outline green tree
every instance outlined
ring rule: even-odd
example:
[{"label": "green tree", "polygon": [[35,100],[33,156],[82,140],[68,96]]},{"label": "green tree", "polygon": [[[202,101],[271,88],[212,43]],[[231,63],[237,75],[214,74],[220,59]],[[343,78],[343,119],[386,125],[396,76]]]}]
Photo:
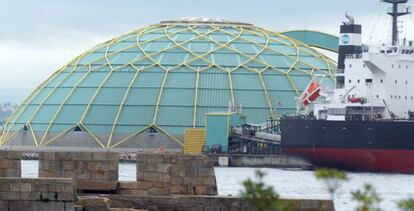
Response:
[{"label": "green tree", "polygon": [[346,172],[335,169],[323,168],[321,168],[316,171],[315,170],[315,175],[318,180],[322,180],[325,183],[332,200],[334,199],[334,195],[337,189],[341,186],[343,182],[347,181],[348,179]]},{"label": "green tree", "polygon": [[414,211],[414,199],[412,198],[408,198],[410,199],[407,199],[399,201],[398,206],[401,210],[406,211]]},{"label": "green tree", "polygon": [[359,190],[352,192],[351,191],[352,197],[352,199],[358,202],[357,211],[381,211],[380,207],[379,209],[379,204],[382,200],[379,195],[375,190],[370,184],[365,184],[363,188],[363,190]]},{"label": "green tree", "polygon": [[256,171],[256,177],[257,181],[252,181],[254,180],[248,179],[243,182],[244,189],[241,193],[242,199],[247,201],[255,208],[259,211],[288,211],[292,210],[290,204],[280,201],[279,196],[273,189],[273,187],[265,185],[263,181],[264,173],[260,171]]}]

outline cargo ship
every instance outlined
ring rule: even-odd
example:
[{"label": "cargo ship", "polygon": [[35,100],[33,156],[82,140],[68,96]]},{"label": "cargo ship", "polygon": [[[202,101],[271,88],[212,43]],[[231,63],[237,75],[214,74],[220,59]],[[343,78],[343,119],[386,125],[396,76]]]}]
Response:
[{"label": "cargo ship", "polygon": [[414,174],[414,42],[399,38],[398,18],[411,13],[410,7],[406,4],[409,0],[382,0],[392,5],[386,13],[392,17],[392,36],[391,43],[378,46],[366,46],[361,43],[361,25],[357,24],[351,16],[347,15],[348,21],[343,23],[340,27],[338,62],[336,78],[336,88],[328,90],[317,80],[312,81],[298,99],[298,113],[292,116],[286,116],[280,119],[281,143],[284,153],[305,159],[317,166],[345,169],[353,171],[403,173]]}]

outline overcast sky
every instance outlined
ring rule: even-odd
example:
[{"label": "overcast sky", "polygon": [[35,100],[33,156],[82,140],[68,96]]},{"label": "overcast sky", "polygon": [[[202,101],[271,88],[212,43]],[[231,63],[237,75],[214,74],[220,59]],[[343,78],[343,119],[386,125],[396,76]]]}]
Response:
[{"label": "overcast sky", "polygon": [[[385,13],[385,4],[375,0],[291,0],[287,1],[277,0],[81,0],[40,0],[36,1],[22,0],[0,0],[0,89],[11,88],[17,88],[32,89],[58,68],[79,54],[97,44],[118,35],[137,28],[169,19],[184,17],[211,17],[246,22],[269,29],[277,31],[283,31],[295,29],[312,29],[338,35],[339,24],[344,20],[344,12],[349,11],[364,28],[364,41],[366,41],[373,30],[383,40],[388,39],[389,29],[389,18],[385,15],[379,16],[381,10]],[[405,20],[413,20],[412,15]]]}]

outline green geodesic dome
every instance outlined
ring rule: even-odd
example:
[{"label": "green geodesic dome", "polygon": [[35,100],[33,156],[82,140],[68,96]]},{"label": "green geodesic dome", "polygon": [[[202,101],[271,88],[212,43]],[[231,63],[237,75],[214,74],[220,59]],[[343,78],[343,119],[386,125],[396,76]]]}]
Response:
[{"label": "green geodesic dome", "polygon": [[326,76],[325,82],[334,83],[335,63],[322,54],[298,41],[275,32],[244,23],[201,18],[203,19],[184,19],[163,22],[136,30],[107,41],[94,47],[71,61],[53,74],[34,90],[20,106],[4,126],[1,138],[1,144],[6,144],[23,130],[27,140],[38,146],[52,145],[69,133],[80,131],[86,133],[96,141],[97,146],[111,148],[133,139],[137,135],[149,130],[156,131],[180,142],[180,136],[186,128],[203,127],[205,123],[205,114],[209,112],[227,111],[229,106],[241,107],[249,123],[263,124],[269,117],[277,118],[283,114],[296,112],[295,99],[315,76]]}]

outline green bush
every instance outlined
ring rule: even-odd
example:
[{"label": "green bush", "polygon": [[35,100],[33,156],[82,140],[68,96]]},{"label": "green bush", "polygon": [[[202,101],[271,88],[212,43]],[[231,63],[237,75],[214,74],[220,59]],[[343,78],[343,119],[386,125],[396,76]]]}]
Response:
[{"label": "green bush", "polygon": [[347,181],[348,179],[346,172],[335,169],[324,168],[320,168],[314,173],[317,179],[321,180],[325,183],[329,193],[331,194],[331,199],[333,200],[335,192],[341,186],[343,182]]},{"label": "green bush", "polygon": [[248,179],[243,182],[244,189],[241,194],[242,198],[247,201],[255,208],[259,211],[288,211],[292,210],[290,204],[283,202],[279,200],[279,196],[273,189],[273,187],[265,185],[263,181],[264,173],[260,171],[256,171],[256,177],[257,181],[252,181],[254,180]]},{"label": "green bush", "polygon": [[351,191],[352,197],[352,199],[358,202],[358,205],[356,211],[381,211],[380,207],[379,209],[379,204],[382,200],[379,195],[375,190],[370,184],[365,184],[363,188],[363,190],[359,190],[352,192]]},{"label": "green bush", "polygon": [[398,206],[401,210],[406,211],[414,211],[414,199],[412,198],[408,198],[410,199],[401,200],[398,204]]}]

